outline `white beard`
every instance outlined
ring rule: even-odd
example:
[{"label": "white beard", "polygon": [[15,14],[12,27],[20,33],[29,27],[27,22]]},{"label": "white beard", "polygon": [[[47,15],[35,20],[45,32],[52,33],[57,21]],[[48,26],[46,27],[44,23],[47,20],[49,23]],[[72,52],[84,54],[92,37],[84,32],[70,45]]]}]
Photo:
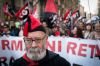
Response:
[{"label": "white beard", "polygon": [[33,51],[33,47],[31,50],[30,48],[30,52],[27,52],[27,56],[31,59],[35,61],[37,61],[43,59],[46,55],[46,50],[44,49],[45,50],[41,49],[39,51],[36,47]]}]

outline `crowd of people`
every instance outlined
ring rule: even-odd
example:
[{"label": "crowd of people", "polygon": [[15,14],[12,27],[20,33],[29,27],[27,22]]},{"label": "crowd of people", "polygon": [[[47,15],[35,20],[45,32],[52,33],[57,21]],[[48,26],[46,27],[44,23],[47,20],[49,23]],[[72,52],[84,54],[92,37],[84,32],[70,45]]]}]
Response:
[{"label": "crowd of people", "polygon": [[[61,36],[65,37],[65,36],[77,38],[90,39],[95,39],[93,40],[97,39],[100,39],[100,20],[98,20],[94,23],[93,23],[90,21],[89,23],[85,22],[84,23],[81,19],[76,21],[72,26],[68,20],[65,20],[59,19],[59,22],[56,22],[56,24],[53,24],[52,28],[49,28],[47,22],[45,21],[41,21],[43,25],[47,31],[49,36],[53,35],[54,36]],[[5,23],[4,21],[1,25],[0,23],[0,29],[1,27],[0,32],[0,36],[5,36],[3,35],[10,36],[23,36],[23,26],[20,24],[16,26],[16,22],[14,22],[14,24],[10,26],[10,25]]]}]

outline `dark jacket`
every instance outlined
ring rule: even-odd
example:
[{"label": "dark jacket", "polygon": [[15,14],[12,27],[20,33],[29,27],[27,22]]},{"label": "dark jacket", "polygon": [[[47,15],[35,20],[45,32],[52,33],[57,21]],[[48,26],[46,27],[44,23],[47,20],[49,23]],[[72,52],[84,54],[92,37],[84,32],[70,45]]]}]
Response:
[{"label": "dark jacket", "polygon": [[14,61],[15,62],[11,65],[14,66],[70,66],[70,63],[60,56],[59,55],[48,50],[47,49],[47,53],[46,57],[39,61],[35,61],[35,62],[31,60],[31,61],[35,63],[37,65],[31,65],[31,63],[26,60],[22,57]]}]

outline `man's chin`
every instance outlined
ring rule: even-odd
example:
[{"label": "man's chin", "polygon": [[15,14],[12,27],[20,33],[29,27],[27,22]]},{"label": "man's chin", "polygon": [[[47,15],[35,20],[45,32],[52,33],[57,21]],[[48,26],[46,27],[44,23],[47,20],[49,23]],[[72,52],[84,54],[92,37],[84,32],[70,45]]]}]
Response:
[{"label": "man's chin", "polygon": [[30,51],[30,55],[31,53],[32,55],[35,54],[38,55],[36,54],[41,54],[41,52],[36,52]]},{"label": "man's chin", "polygon": [[46,53],[47,52],[40,52],[42,53],[38,52],[32,52],[28,54],[28,57],[33,60],[37,61],[40,60],[45,57]]},{"label": "man's chin", "polygon": [[32,60],[38,61],[39,60],[43,59],[44,57],[44,55],[40,54],[34,54],[36,55],[32,55]]}]

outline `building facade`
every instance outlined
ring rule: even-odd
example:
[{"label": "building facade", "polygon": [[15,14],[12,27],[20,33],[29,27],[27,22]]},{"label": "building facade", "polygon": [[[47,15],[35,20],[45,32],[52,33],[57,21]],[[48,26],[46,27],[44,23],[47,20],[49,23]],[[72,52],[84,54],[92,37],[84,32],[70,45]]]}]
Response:
[{"label": "building facade", "polygon": [[100,0],[98,0],[98,16],[100,16]]}]

